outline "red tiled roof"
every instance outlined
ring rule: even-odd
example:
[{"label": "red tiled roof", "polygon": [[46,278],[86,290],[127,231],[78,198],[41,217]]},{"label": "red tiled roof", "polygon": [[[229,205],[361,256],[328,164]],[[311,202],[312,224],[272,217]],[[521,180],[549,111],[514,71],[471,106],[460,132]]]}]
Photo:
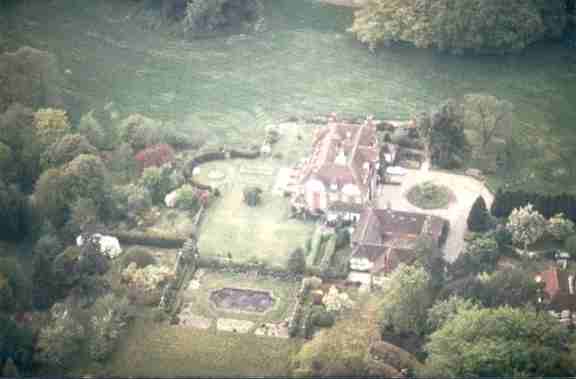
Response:
[{"label": "red tiled roof", "polygon": [[[300,183],[304,183],[308,178],[314,177],[322,181],[328,187],[336,180],[340,186],[347,184],[356,184],[362,192],[366,191],[367,178],[368,172],[364,169],[365,163],[378,161],[379,154],[376,144],[376,128],[370,121],[362,125],[331,122],[324,128],[318,131],[315,135],[313,153],[301,171]],[[344,164],[336,164],[337,156],[341,153],[345,154],[346,160]]]},{"label": "red tiled roof", "polygon": [[544,285],[544,290],[549,300],[549,307],[557,311],[570,310],[576,310],[576,294],[570,292],[570,287],[569,280],[571,279],[571,275],[567,271],[554,267],[550,267],[550,268],[538,274],[541,278]]},{"label": "red tiled roof", "polygon": [[423,233],[428,233],[438,242],[446,221],[439,217],[422,214],[396,211],[385,209],[376,209],[369,205],[364,210],[352,236],[352,242],[357,246],[352,255],[355,258],[368,258],[373,264],[372,273],[389,272],[402,262],[408,263],[414,259],[411,248],[414,240]]},{"label": "red tiled roof", "polygon": [[558,268],[551,268],[539,274],[541,275],[542,281],[545,285],[544,290],[547,295],[552,299],[560,290],[560,286],[558,278]]}]

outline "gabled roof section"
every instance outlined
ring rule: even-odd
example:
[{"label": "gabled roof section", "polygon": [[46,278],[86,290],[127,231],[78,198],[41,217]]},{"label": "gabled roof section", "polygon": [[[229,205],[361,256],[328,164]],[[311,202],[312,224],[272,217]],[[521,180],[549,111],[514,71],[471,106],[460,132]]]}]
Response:
[{"label": "gabled roof section", "polygon": [[[334,120],[315,134],[313,152],[306,165],[301,171],[300,180],[301,185],[310,178],[314,177],[324,182],[328,187],[334,182],[341,186],[348,184],[356,184],[363,193],[367,190],[368,174],[367,165],[378,160],[379,154],[376,144],[376,129],[373,123],[368,119],[363,125],[336,122]],[[343,161],[338,157],[342,156],[346,157]]]}]

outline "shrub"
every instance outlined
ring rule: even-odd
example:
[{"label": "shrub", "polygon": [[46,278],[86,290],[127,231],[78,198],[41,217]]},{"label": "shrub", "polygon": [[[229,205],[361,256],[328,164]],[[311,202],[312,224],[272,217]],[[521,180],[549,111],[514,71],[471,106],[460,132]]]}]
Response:
[{"label": "shrub", "polygon": [[446,208],[448,205],[452,196],[451,192],[447,187],[436,185],[431,182],[427,182],[420,184],[413,187],[409,190],[406,196],[409,202],[418,207],[424,209],[433,209]]},{"label": "shrub", "polygon": [[69,366],[77,356],[85,336],[85,330],[80,324],[72,315],[69,309],[64,305],[60,303],[54,305],[51,310],[51,322],[41,329],[38,339],[36,359],[42,363],[63,367]]},{"label": "shrub", "polygon": [[157,204],[163,201],[165,197],[173,187],[173,184],[169,176],[168,170],[156,167],[149,167],[144,170],[140,179],[139,184],[148,190],[151,194],[153,203]]},{"label": "shrub", "polygon": [[132,247],[123,255],[122,260],[122,266],[126,268],[129,264],[134,263],[137,268],[144,268],[148,266],[156,263],[156,259],[148,250],[138,247]]},{"label": "shrub", "polygon": [[175,202],[175,207],[179,209],[188,210],[194,210],[198,209],[200,203],[198,193],[191,185],[186,185],[177,190]]},{"label": "shrub", "polygon": [[138,162],[141,169],[144,169],[150,167],[159,167],[166,163],[173,162],[175,153],[171,146],[167,144],[157,144],[148,147],[140,151],[136,154],[134,158]]},{"label": "shrub", "polygon": [[44,168],[53,167],[57,167],[71,161],[82,154],[87,154],[96,155],[98,152],[96,148],[90,144],[88,140],[83,136],[79,134],[68,134],[48,147],[42,156],[42,165]]},{"label": "shrub", "polygon": [[562,241],[566,239],[570,235],[574,233],[574,222],[566,218],[563,213],[559,213],[549,219],[546,228],[547,232],[557,240]]},{"label": "shrub", "polygon": [[126,325],[128,314],[128,300],[125,298],[117,298],[112,294],[107,294],[97,300],[90,310],[91,316],[90,320],[91,334],[88,340],[88,350],[91,358],[95,360],[103,360],[112,352],[118,339],[120,332]]},{"label": "shrub", "polygon": [[105,150],[113,147],[115,143],[115,137],[112,128],[105,128],[94,116],[94,111],[90,111],[81,117],[78,127],[78,131],[88,139],[91,144],[99,149]]},{"label": "shrub", "polygon": [[133,149],[138,151],[161,141],[161,134],[162,123],[139,114],[130,115],[120,123],[120,137],[123,142],[130,144]]},{"label": "shrub", "polygon": [[335,322],[335,318],[333,314],[329,312],[322,308],[323,309],[316,309],[312,311],[312,313],[311,317],[313,325],[319,327],[329,327],[333,326]]},{"label": "shrub", "polygon": [[289,258],[287,262],[287,271],[297,274],[303,274],[306,269],[306,262],[303,250],[301,248],[297,248],[291,253]]}]

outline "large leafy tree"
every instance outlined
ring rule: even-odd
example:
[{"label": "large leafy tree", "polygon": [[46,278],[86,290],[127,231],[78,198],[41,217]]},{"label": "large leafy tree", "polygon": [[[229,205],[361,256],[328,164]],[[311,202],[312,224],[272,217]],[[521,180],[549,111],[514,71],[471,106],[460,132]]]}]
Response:
[{"label": "large leafy tree", "polygon": [[481,143],[481,151],[485,150],[494,137],[501,133],[506,131],[510,127],[514,108],[513,104],[508,101],[498,98],[492,95],[479,93],[477,94],[469,94],[464,96],[461,103],[465,125],[474,130],[480,135]]},{"label": "large leafy tree", "polygon": [[430,277],[426,270],[419,265],[410,266],[401,264],[390,276],[386,284],[380,307],[380,316],[382,331],[384,334],[389,333],[399,334],[412,333],[423,334],[426,330],[427,311],[433,301],[430,286]]},{"label": "large leafy tree", "polygon": [[430,341],[425,347],[429,354],[426,364],[426,375],[437,377],[501,377],[524,376],[565,376],[569,372],[563,357],[567,349],[567,333],[557,320],[546,313],[527,309],[517,309],[505,307],[494,309],[471,309],[460,312],[429,337]]},{"label": "large leafy tree", "polygon": [[463,120],[461,109],[454,100],[447,100],[439,106],[421,114],[416,119],[416,124],[418,132],[424,144],[427,155],[433,163],[441,167],[450,168],[461,165],[469,150],[469,144],[464,133]]},{"label": "large leafy tree", "polygon": [[311,376],[364,376],[368,374],[366,360],[371,340],[375,337],[373,333],[377,330],[377,305],[375,299],[371,299],[362,305],[358,312],[362,317],[347,317],[337,321],[332,328],[322,330],[318,336],[306,343],[294,359],[295,366],[294,377]]},{"label": "large leafy tree", "polygon": [[363,8],[356,12],[354,23],[350,29],[360,40],[373,48],[380,44],[387,44],[397,42],[408,42],[423,48],[433,47],[444,51],[459,52],[470,50],[476,52],[502,52],[517,51],[542,38],[560,35],[566,24],[566,15],[561,0],[544,1],[540,0],[513,0],[509,1],[491,0],[463,0],[459,1],[447,0],[368,0]]}]

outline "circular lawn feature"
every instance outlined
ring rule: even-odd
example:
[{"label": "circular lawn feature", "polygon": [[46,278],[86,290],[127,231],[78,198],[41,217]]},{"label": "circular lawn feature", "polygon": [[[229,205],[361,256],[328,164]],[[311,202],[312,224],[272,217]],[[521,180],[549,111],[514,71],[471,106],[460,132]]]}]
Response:
[{"label": "circular lawn feature", "polygon": [[454,197],[454,195],[450,189],[444,186],[434,184],[434,183],[428,181],[423,183],[416,185],[409,190],[406,195],[407,200],[413,205],[422,209],[435,209],[446,208]]},{"label": "circular lawn feature", "polygon": [[216,307],[228,310],[234,310],[248,312],[256,312],[261,313],[267,311],[273,306],[275,301],[269,292],[234,288],[224,288],[214,291],[210,295],[210,300]]}]

